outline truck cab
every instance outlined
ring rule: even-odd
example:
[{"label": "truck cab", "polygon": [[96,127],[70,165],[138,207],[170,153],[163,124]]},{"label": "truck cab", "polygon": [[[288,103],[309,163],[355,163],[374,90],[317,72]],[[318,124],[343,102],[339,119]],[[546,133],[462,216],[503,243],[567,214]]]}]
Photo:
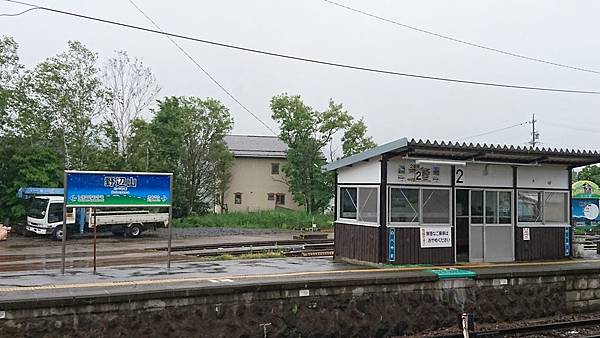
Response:
[{"label": "truck cab", "polygon": [[[37,196],[32,199],[28,209],[26,230],[42,235],[52,234],[55,239],[62,239],[63,209],[63,196]],[[67,208],[67,226],[70,228],[74,226],[76,222],[76,215],[75,208]]]}]

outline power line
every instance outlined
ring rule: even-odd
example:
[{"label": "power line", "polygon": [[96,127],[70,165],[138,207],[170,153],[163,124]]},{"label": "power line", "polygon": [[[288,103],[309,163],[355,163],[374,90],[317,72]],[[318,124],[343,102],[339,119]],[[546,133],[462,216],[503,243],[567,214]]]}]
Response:
[{"label": "power line", "polygon": [[492,130],[482,133],[470,136],[461,139],[455,140],[458,142],[464,141],[465,140],[474,138],[491,134],[510,129],[530,123],[530,121],[527,121],[523,122],[505,127]]},{"label": "power line", "polygon": [[[167,38],[191,61],[216,85],[233,100],[243,109],[251,115],[274,135],[277,136],[277,133],[269,126],[259,117],[251,111],[244,105],[229,91],[220,83],[193,57],[182,47],[170,36],[166,35]],[[160,31],[164,33],[164,30],[151,18],[138,6],[137,6],[133,0],[129,0],[130,3],[149,21]]]},{"label": "power line", "polygon": [[329,0],[323,0],[323,1],[347,10],[364,15],[389,23],[409,29],[436,37],[444,39],[462,44],[513,57],[555,66],[589,73],[600,74],[600,71],[598,71],[586,68],[559,63],[528,56],[499,49],[463,40],[456,38],[409,25],[390,19],[386,18],[358,9],[336,2]]},{"label": "power line", "polygon": [[12,14],[13,13],[0,13],[0,17],[15,17],[26,13],[34,10],[41,9],[38,7],[32,7],[34,8],[30,8],[21,12]]},{"label": "power line", "polygon": [[[494,87],[550,92],[554,92],[599,95],[600,91],[567,89],[543,87],[506,84],[500,83],[475,81],[449,78],[406,73],[388,70],[364,67],[309,58],[250,48],[203,39],[146,28],[109,20],[61,10],[40,6],[39,8],[47,11],[86,19],[109,24],[173,37],[242,51],[305,62],[361,71],[413,78],[455,83]],[[2,0],[9,2],[30,6],[36,6],[25,2],[14,0]]]},{"label": "power line", "polygon": [[566,125],[563,123],[553,122],[546,120],[541,120],[538,122],[551,126],[559,128],[567,129],[584,132],[593,133],[597,134],[600,133],[600,130],[596,130],[592,129],[577,127]]}]

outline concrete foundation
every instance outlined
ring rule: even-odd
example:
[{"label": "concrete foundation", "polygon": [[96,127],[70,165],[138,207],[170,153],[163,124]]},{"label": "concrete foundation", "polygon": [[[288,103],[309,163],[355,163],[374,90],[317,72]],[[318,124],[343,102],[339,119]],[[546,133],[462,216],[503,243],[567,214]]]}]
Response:
[{"label": "concrete foundation", "polygon": [[294,278],[282,278],[261,282],[251,281],[203,287],[166,285],[159,289],[118,291],[108,294],[101,292],[40,298],[18,299],[0,302],[0,337],[226,337],[383,337],[412,334],[428,329],[434,329],[458,325],[460,314],[464,312],[474,313],[477,323],[490,323],[541,317],[567,313],[600,310],[600,270],[596,268],[556,268],[537,271],[506,269],[479,269],[477,279],[438,280],[435,275],[425,272],[378,272],[341,276]]}]

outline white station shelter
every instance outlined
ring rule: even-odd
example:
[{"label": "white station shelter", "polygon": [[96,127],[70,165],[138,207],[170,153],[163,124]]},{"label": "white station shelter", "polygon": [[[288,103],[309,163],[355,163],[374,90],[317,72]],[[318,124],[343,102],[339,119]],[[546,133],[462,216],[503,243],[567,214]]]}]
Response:
[{"label": "white station shelter", "polygon": [[572,236],[570,208],[571,174],[573,168],[600,162],[600,153],[588,151],[429,141],[402,138],[355,155],[338,160],[324,166],[324,170],[336,172],[335,225],[335,259],[356,263],[405,264],[452,264],[458,262],[499,262],[566,258],[572,255]]}]

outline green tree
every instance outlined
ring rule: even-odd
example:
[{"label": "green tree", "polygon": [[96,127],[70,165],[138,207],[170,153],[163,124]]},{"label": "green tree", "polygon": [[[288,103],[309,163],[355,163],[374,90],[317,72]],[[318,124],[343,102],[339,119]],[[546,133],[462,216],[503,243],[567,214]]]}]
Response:
[{"label": "green tree", "polygon": [[87,169],[95,167],[93,160],[95,156],[94,152],[100,142],[100,129],[95,123],[95,119],[106,104],[106,99],[102,84],[98,76],[98,70],[96,66],[97,55],[78,42],[69,41],[67,50],[40,63],[33,71],[26,73],[18,88],[23,96],[19,110],[18,127],[24,137],[32,138],[44,142],[46,146],[55,147],[63,157],[65,168],[74,169]]},{"label": "green tree", "polygon": [[333,195],[333,173],[324,172],[320,169],[326,162],[322,151],[324,147],[330,143],[337,132],[346,128],[350,125],[352,118],[340,105],[331,100],[326,110],[318,111],[304,104],[300,96],[290,96],[285,93],[271,98],[272,118],[280,125],[280,138],[288,145],[287,160],[283,168],[291,192],[295,201],[306,208],[307,212],[322,211],[329,203]]},{"label": "green tree", "polygon": [[179,215],[186,216],[193,212],[205,212],[214,203],[213,199],[218,191],[222,180],[225,176],[222,171],[228,168],[228,163],[233,159],[223,141],[224,136],[232,129],[233,121],[227,108],[218,101],[208,98],[204,100],[192,97],[167,97],[159,102],[159,107],[148,126],[151,138],[140,143],[142,148],[146,144],[150,144],[150,167],[157,170],[174,172],[175,176],[174,193],[175,197],[174,202]]},{"label": "green tree", "polygon": [[364,151],[373,148],[377,146],[377,145],[370,136],[367,136],[367,127],[365,124],[362,118],[359,121],[351,122],[349,127],[345,131],[343,135],[342,140],[343,157],[350,156]]},{"label": "green tree", "polygon": [[600,167],[595,165],[591,165],[584,167],[582,170],[577,173],[576,178],[577,181],[582,180],[588,180],[600,185]]}]

